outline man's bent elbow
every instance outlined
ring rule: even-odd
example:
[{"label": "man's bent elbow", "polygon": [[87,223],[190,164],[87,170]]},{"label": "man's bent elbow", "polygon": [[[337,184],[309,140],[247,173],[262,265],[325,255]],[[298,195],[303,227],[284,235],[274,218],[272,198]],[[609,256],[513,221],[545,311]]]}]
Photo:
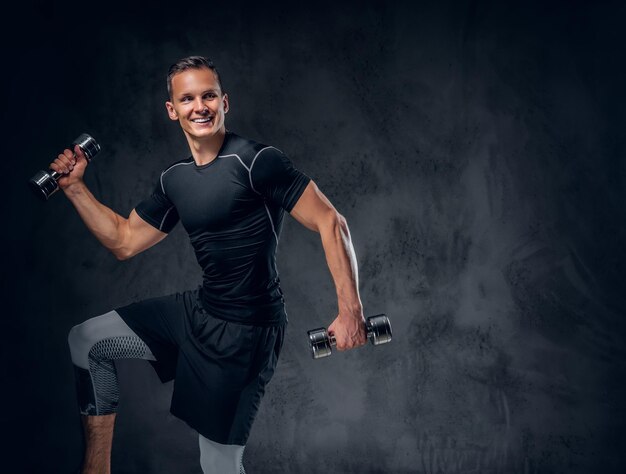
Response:
[{"label": "man's bent elbow", "polygon": [[118,261],[124,261],[129,259],[138,253],[138,252],[133,249],[133,240],[131,235],[131,231],[128,219],[125,219],[119,216],[118,225],[118,239],[107,248],[111,251]]},{"label": "man's bent elbow", "polygon": [[111,253],[115,256],[118,261],[123,261],[128,260],[133,257],[136,253],[133,252],[129,249],[123,248],[120,248],[116,249],[110,249]]}]

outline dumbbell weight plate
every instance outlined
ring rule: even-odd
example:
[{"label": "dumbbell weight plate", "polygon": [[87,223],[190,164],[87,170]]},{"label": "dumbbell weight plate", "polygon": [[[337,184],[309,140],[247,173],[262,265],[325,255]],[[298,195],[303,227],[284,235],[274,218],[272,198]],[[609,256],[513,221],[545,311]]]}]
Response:
[{"label": "dumbbell weight plate", "polygon": [[71,143],[73,146],[78,145],[82,150],[86,158],[89,162],[100,152],[101,148],[94,138],[89,135],[90,134],[83,133]]},{"label": "dumbbell weight plate", "polygon": [[388,317],[384,314],[380,314],[367,318],[368,337],[370,338],[372,344],[375,345],[383,344],[391,341],[392,335],[391,323]]},{"label": "dumbbell weight plate", "polygon": [[326,357],[331,355],[332,351],[330,338],[328,336],[326,328],[318,328],[308,331],[309,343],[312,357],[315,359]]}]

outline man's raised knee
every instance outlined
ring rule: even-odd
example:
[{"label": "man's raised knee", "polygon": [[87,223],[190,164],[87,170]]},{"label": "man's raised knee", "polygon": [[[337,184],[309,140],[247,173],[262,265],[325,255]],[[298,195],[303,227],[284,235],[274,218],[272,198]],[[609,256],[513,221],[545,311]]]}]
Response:
[{"label": "man's raised knee", "polygon": [[88,369],[88,354],[95,341],[88,327],[84,322],[83,324],[76,325],[71,328],[68,335],[68,343],[72,361],[75,365],[84,369]]}]

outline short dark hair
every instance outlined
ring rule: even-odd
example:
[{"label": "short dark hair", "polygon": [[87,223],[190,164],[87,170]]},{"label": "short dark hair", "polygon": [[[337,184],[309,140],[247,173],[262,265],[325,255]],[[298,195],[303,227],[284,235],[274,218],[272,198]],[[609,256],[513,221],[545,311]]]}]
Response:
[{"label": "short dark hair", "polygon": [[173,76],[188,69],[196,69],[207,68],[215,74],[218,84],[223,94],[225,93],[219,73],[213,62],[209,59],[203,56],[190,56],[179,60],[169,67],[167,78],[167,88],[169,97],[172,98],[172,80]]}]

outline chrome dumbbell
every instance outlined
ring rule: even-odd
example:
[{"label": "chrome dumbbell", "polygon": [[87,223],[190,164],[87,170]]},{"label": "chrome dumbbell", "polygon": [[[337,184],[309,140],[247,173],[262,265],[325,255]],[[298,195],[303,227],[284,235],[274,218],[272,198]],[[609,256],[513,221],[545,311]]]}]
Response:
[{"label": "chrome dumbbell", "polygon": [[[384,313],[366,318],[366,325],[367,337],[373,345],[378,345],[390,342],[392,337],[392,331],[389,318]],[[336,344],[334,336],[328,334],[326,328],[318,328],[308,331],[309,342],[312,358],[317,359],[332,355],[332,346]]]},{"label": "chrome dumbbell", "polygon": [[[37,173],[27,182],[35,194],[43,200],[47,201],[51,195],[55,193],[59,188],[57,181],[64,175],[49,168],[47,171],[42,170]],[[86,133],[82,134],[72,142],[72,151],[76,144],[81,148],[89,163],[101,149],[101,148],[94,138]]]}]

